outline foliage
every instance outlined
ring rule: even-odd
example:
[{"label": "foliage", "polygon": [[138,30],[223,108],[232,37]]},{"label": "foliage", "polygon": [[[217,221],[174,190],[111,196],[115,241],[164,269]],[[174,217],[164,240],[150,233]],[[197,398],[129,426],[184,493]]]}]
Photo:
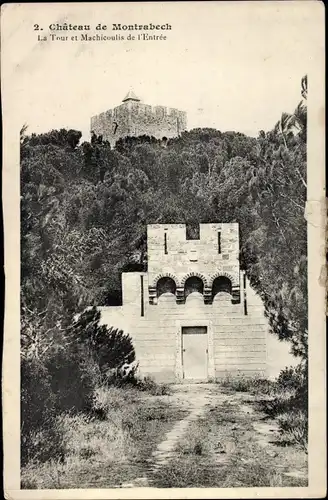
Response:
[{"label": "foliage", "polygon": [[259,409],[265,413],[268,417],[276,419],[279,426],[282,441],[284,445],[297,444],[307,451],[308,425],[308,373],[307,362],[302,362],[294,367],[287,367],[281,371],[276,380],[269,380],[259,377],[227,377],[216,381],[223,390],[246,392],[255,395]]},{"label": "foliage", "polygon": [[142,391],[149,392],[151,395],[156,396],[169,395],[171,394],[171,390],[169,384],[162,383],[162,384],[155,382],[152,377],[148,376],[146,376],[141,379],[136,378],[136,382],[135,384],[138,389]]},{"label": "foliage", "polygon": [[[129,336],[120,331],[111,329],[99,325],[100,313],[94,308],[87,311],[66,328],[65,334],[61,333],[61,344],[51,344],[48,349],[40,349],[40,343],[36,344],[37,348],[32,349],[30,344],[29,349],[23,350],[22,365],[22,402],[21,406],[22,458],[23,464],[32,459],[42,462],[52,457],[55,449],[60,456],[64,455],[64,447],[61,430],[57,416],[65,413],[94,412],[94,395],[97,388],[103,383],[126,382],[133,378],[135,372],[126,370],[135,359],[134,350]],[[53,448],[46,446],[47,442],[53,442]]]},{"label": "foliage", "polygon": [[300,410],[295,411],[287,412],[283,412],[279,415],[278,420],[281,431],[284,441],[287,445],[294,444],[300,445],[307,452],[308,440],[308,423],[307,416],[304,412]]},{"label": "foliage", "polygon": [[256,376],[248,377],[242,376],[232,377],[228,376],[219,380],[214,381],[219,384],[223,388],[225,388],[235,392],[249,392],[253,394],[261,393],[264,394],[269,394],[273,392],[275,386],[275,382],[262,377]]},{"label": "foliage", "polygon": [[277,385],[283,389],[290,390],[299,390],[299,388],[305,386],[307,383],[307,368],[306,364],[300,364],[295,367],[287,367],[281,371],[277,379]]},{"label": "foliage", "polygon": [[[46,408],[74,408],[77,412],[89,405],[91,388],[114,370],[118,373],[137,361],[129,338],[125,333],[100,326],[98,313],[92,309],[75,320],[89,305],[119,305],[121,301],[121,271],[146,270],[147,260],[146,226],[150,223],[186,223],[193,227],[200,222],[238,222],[240,229],[240,262],[254,288],[263,299],[271,330],[282,341],[288,341],[294,354],[307,360],[307,238],[304,214],[306,197],[306,169],[307,79],[303,78],[301,85],[302,101],[291,115],[284,113],[270,132],[261,131],[256,139],[237,132],[223,132],[209,128],[183,132],[180,137],[163,142],[148,136],[120,139],[113,150],[108,142],[93,134],[90,142],[80,144],[81,132],[73,130],[53,130],[45,134],[27,135],[26,124],[21,131],[21,352],[25,374],[22,380],[22,405],[24,430],[31,426],[31,419],[26,412],[29,404],[32,409],[40,403]],[[295,398],[306,398],[307,385],[305,377],[297,382],[304,384]],[[68,372],[74,379],[71,385],[67,382]],[[48,422],[47,409],[43,417]]]},{"label": "foliage", "polygon": [[308,369],[307,362],[301,362],[295,367],[288,367],[281,371],[277,379],[272,387],[270,398],[261,400],[259,404],[261,408],[266,414],[272,418],[276,418],[279,425],[282,440],[286,445],[293,444],[297,444],[307,451],[308,428]]},{"label": "foliage", "polygon": [[36,440],[35,436],[42,427],[46,433],[50,433],[53,426],[55,415],[55,398],[51,388],[50,378],[44,365],[39,362],[35,359],[27,360],[23,358],[21,364],[21,431],[22,435],[21,442],[21,460],[23,464],[36,455],[38,451],[35,444]]},{"label": "foliage", "polygon": [[126,374],[126,378],[133,378],[135,371],[134,367],[129,371],[129,367],[135,360],[135,351],[130,336],[122,331],[118,329],[109,328],[105,325],[100,325],[100,311],[93,307],[82,314],[74,322],[70,331],[70,337],[82,346],[83,351],[88,350],[99,369],[103,381],[110,381],[113,376],[118,376],[124,380]]},{"label": "foliage", "polygon": [[289,341],[296,355],[307,357],[307,264],[306,223],[304,216],[306,193],[306,77],[302,82],[302,101],[291,116],[284,113],[274,129],[266,133],[261,131],[258,138],[251,138],[236,132],[223,132],[213,129],[195,129],[167,142],[164,148],[162,142],[147,136],[121,138],[114,148],[93,133],[91,141],[78,144],[80,132],[60,130],[38,135],[26,136],[26,129],[22,129],[21,147],[22,231],[22,306],[23,318],[32,311],[35,316],[46,310],[43,322],[46,332],[58,322],[70,322],[73,314],[80,311],[87,305],[119,305],[121,300],[120,274],[122,270],[147,269],[146,228],[148,223],[185,223],[193,225],[203,222],[239,222],[241,241],[241,263],[254,287],[263,299],[272,330],[280,339]]},{"label": "foliage", "polygon": [[[134,480],[137,472],[141,475],[144,465],[173,424],[185,416],[184,411],[164,401],[158,402],[134,388],[128,387],[123,388],[102,386],[95,391],[93,401],[94,415],[64,413],[56,417],[54,430],[57,434],[44,442],[44,448],[50,448],[53,441],[52,459],[47,461],[39,461],[37,456],[22,467],[21,474],[21,488],[26,489],[39,489],[96,488],[113,487]],[[40,449],[38,443],[40,438],[47,439],[44,433],[35,437],[32,447]],[[61,451],[55,442],[64,444],[65,462],[61,458]]]}]

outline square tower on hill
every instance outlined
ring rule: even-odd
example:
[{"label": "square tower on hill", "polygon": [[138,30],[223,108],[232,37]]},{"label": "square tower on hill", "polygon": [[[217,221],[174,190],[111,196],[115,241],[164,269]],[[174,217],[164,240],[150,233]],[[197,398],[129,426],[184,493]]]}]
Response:
[{"label": "square tower on hill", "polygon": [[127,136],[139,136],[143,135],[152,136],[158,139],[177,137],[186,130],[187,124],[187,119],[186,112],[163,106],[152,106],[142,103],[140,99],[135,95],[133,91],[129,91],[119,106],[102,113],[91,118],[91,132],[103,136],[103,139],[109,141],[113,147],[116,141]]}]

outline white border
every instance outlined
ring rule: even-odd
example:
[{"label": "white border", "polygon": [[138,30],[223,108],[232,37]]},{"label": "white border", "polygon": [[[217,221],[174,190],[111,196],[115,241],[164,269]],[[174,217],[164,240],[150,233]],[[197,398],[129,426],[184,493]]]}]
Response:
[{"label": "white border", "polygon": [[[283,2],[218,2],[199,2],[133,3],[127,4],[109,3],[47,3],[5,4],[1,6],[1,77],[3,124],[3,201],[5,248],[5,299],[3,377],[4,484],[7,498],[24,499],[90,499],[201,498],[322,498],[326,492],[326,348],[325,314],[326,308],[326,248],[325,149],[325,69],[324,62],[325,44],[324,3],[315,0],[289,1]],[[307,72],[309,80],[308,109],[308,199],[306,215],[308,223],[309,328],[310,423],[309,428],[309,486],[305,488],[260,488],[162,489],[144,488],[127,490],[109,489],[25,490],[20,490],[20,355],[19,335],[20,329],[20,236],[19,232],[20,222],[19,198],[20,194],[19,169],[19,131],[21,127],[19,95],[12,96],[10,89],[20,52],[24,46],[24,39],[19,32],[22,24],[43,16],[57,18],[77,11],[85,17],[91,9],[98,9],[100,15],[104,8],[112,10],[113,15],[143,11],[151,14],[159,9],[163,11],[169,9],[171,18],[181,9],[186,17],[197,16],[196,8],[201,8],[202,16],[210,9],[218,15],[221,8],[241,9],[246,8],[250,10],[250,21],[262,9],[275,9],[292,18],[296,12],[305,18],[313,29],[305,34],[312,53]],[[289,40],[282,40],[282,49]],[[46,86],[46,75],[41,84]]]}]

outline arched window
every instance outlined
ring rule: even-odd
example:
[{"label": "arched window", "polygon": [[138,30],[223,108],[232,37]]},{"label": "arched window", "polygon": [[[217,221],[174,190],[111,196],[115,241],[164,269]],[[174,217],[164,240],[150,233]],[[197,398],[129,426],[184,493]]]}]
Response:
[{"label": "arched window", "polygon": [[185,298],[190,294],[194,292],[197,292],[203,294],[204,285],[202,279],[196,276],[190,276],[186,281],[184,287],[184,292]]},{"label": "arched window", "polygon": [[158,280],[157,285],[157,297],[165,293],[170,293],[175,294],[176,289],[176,285],[173,279],[169,277],[163,277]]},{"label": "arched window", "polygon": [[232,284],[230,279],[224,276],[218,276],[214,281],[212,287],[212,298],[214,298],[219,292],[223,292],[228,293],[231,295],[232,291]]}]

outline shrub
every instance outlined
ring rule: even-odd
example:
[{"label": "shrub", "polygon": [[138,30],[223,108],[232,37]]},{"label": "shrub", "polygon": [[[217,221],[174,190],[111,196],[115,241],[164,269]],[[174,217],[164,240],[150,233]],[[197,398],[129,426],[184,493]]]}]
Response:
[{"label": "shrub", "polygon": [[277,385],[283,389],[299,391],[298,390],[307,384],[307,377],[306,366],[302,363],[294,367],[287,367],[281,371],[277,379]]},{"label": "shrub", "polygon": [[286,444],[297,444],[301,446],[304,450],[307,450],[308,432],[308,423],[307,416],[304,412],[300,410],[285,412],[278,417],[278,421],[281,432],[282,435]]},{"label": "shrub", "polygon": [[121,412],[124,407],[124,399],[122,396],[121,400],[122,408],[117,408],[116,411],[112,409],[113,418],[109,418],[107,422],[100,422],[96,419],[81,413],[75,415],[63,414],[58,418],[62,427],[65,438],[67,449],[67,454],[70,458],[70,461],[74,460],[78,462],[81,459],[86,459],[96,454],[98,461],[103,454],[109,460],[118,460],[125,457],[124,453],[125,441],[128,443],[128,437],[124,434],[122,429]]},{"label": "shrub", "polygon": [[122,408],[126,408],[134,403],[139,400],[135,389],[127,387],[122,392],[122,389],[114,386],[108,387],[104,385],[99,387],[94,391],[92,407],[95,412],[107,417],[112,412]]},{"label": "shrub", "polygon": [[156,382],[149,376],[146,376],[141,379],[137,379],[136,381],[136,385],[139,390],[145,391],[150,393],[151,395],[156,396],[167,395],[171,394],[171,390],[169,384],[160,384]]},{"label": "shrub", "polygon": [[138,382],[137,376],[138,364],[134,362],[130,364],[127,363],[119,368],[114,368],[106,372],[103,376],[102,383],[111,386],[115,386],[119,387],[131,385],[136,386]]},{"label": "shrub", "polygon": [[257,404],[262,411],[272,418],[276,418],[285,444],[299,444],[302,448],[306,449],[307,445],[308,429],[308,388],[307,363],[303,362],[295,367],[288,367],[281,371],[276,381],[272,381],[259,377],[253,377],[247,378],[242,376],[236,377],[227,377],[217,381],[221,386],[234,391],[247,392],[260,396],[268,396],[265,398],[258,398]]},{"label": "shrub", "polygon": [[25,443],[24,456],[22,459],[22,465],[24,465],[28,462],[35,463],[44,463],[50,460],[54,460],[58,463],[64,463],[67,452],[67,444],[63,427],[58,417],[54,417],[48,424],[49,425],[40,427],[29,434],[28,439]]},{"label": "shrub", "polygon": [[21,366],[22,387],[21,394],[21,457],[22,465],[31,460],[41,462],[51,459],[63,460],[65,455],[65,447],[61,422],[58,418],[62,412],[72,412],[87,411],[91,410],[93,393],[98,379],[95,367],[91,360],[80,360],[75,353],[68,350],[59,350],[55,353],[52,353],[51,357],[42,363],[35,358],[27,359],[22,359]]},{"label": "shrub", "polygon": [[28,359],[22,359],[21,369],[22,379],[21,402],[22,424],[21,455],[23,464],[32,459],[40,462],[52,458],[61,459],[66,450],[63,444],[63,432],[57,417],[63,413],[96,412],[102,413],[100,409],[94,409],[94,393],[97,387],[102,385],[135,383],[135,375],[138,365],[131,365],[135,358],[135,353],[130,337],[119,330],[115,330],[99,325],[100,313],[94,308],[84,314],[67,329],[67,335],[61,339],[66,343],[56,344],[46,351],[42,360],[32,357]]},{"label": "shrub", "polygon": [[50,421],[54,414],[54,406],[55,398],[51,388],[50,377],[44,365],[40,363],[37,359],[22,359],[21,366],[21,424],[24,431],[28,431],[34,427],[40,427]]},{"label": "shrub", "polygon": [[307,363],[301,363],[295,367],[288,367],[281,371],[273,388],[272,397],[269,399],[259,401],[258,403],[262,411],[272,418],[277,418],[282,438],[285,444],[299,444],[303,449],[307,450],[308,428],[308,388]]},{"label": "shrub", "polygon": [[293,409],[292,401],[291,398],[290,393],[276,393],[272,398],[258,401],[258,404],[261,410],[265,412],[269,417],[274,418],[283,413],[289,411]]},{"label": "shrub", "polygon": [[290,410],[294,410],[298,409],[302,411],[307,415],[308,411],[308,380],[307,363],[301,363],[295,367],[287,368],[281,372],[277,380],[278,389],[283,391],[285,394],[289,394],[289,402],[288,407]]},{"label": "shrub", "polygon": [[263,378],[259,376],[247,377],[241,375],[233,377],[229,376],[217,380],[216,382],[223,387],[234,391],[241,392],[249,392],[257,395],[260,391],[263,394],[269,394],[273,392],[275,385],[275,383],[267,379]]},{"label": "shrub", "polygon": [[[21,488],[32,489],[81,487],[81,483],[89,488],[95,476],[93,467],[95,460],[105,465],[107,480],[112,474],[112,463],[116,467],[119,462],[126,461],[135,451],[133,444],[127,432],[123,430],[120,417],[124,411],[124,398],[122,394],[122,411],[118,411],[116,417],[117,425],[113,425],[112,421],[101,422],[84,414],[62,414],[56,418],[56,424],[65,443],[65,461],[61,460],[55,452],[47,462],[41,462],[37,460],[32,460],[21,470]],[[51,442],[44,445],[51,447]],[[81,475],[81,469],[85,472]]]},{"label": "shrub", "polygon": [[105,325],[100,325],[100,312],[94,307],[81,314],[73,323],[70,333],[75,342],[80,345],[89,350],[92,356],[99,367],[102,377],[110,383],[116,378],[121,379],[134,377],[137,367],[128,369],[135,361],[135,351],[130,336],[119,329],[109,328]]},{"label": "shrub", "polygon": [[50,382],[52,390],[56,397],[55,402],[57,414],[63,411],[72,411],[76,412],[83,411],[87,411],[91,408],[93,393],[100,380],[100,374],[97,366],[93,360],[86,351],[84,355],[72,349],[70,350],[60,350],[45,363],[50,377]]},{"label": "shrub", "polygon": [[22,464],[26,463],[36,452],[36,434],[42,429],[46,432],[51,432],[52,427],[55,415],[55,396],[52,390],[51,386],[49,373],[43,364],[35,358],[28,359],[22,358],[21,363],[21,458]]}]

